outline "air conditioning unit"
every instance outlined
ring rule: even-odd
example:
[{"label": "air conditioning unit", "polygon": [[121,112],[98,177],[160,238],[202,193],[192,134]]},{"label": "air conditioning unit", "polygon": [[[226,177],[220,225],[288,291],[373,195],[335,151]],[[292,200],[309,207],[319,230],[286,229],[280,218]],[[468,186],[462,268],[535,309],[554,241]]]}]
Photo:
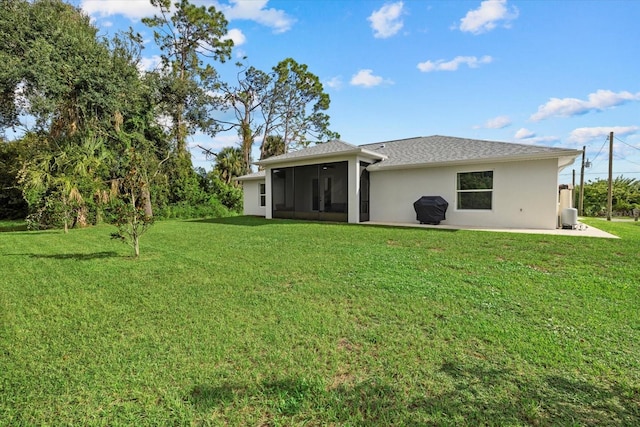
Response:
[{"label": "air conditioning unit", "polygon": [[575,229],[578,224],[578,218],[577,209],[573,208],[564,208],[561,213],[561,221],[562,229]]}]

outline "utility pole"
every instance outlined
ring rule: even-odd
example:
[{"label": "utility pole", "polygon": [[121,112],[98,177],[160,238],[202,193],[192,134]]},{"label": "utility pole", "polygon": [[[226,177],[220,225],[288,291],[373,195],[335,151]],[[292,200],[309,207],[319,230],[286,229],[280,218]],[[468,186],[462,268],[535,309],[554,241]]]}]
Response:
[{"label": "utility pole", "polygon": [[585,160],[586,146],[583,146],[582,155],[582,161],[580,179],[579,201],[578,206],[579,215],[582,216],[584,215],[583,209],[584,195],[584,184],[585,164]]},{"label": "utility pole", "polygon": [[612,211],[612,184],[613,178],[612,180],[613,171],[612,173],[613,146],[614,132],[610,132],[609,139],[609,160],[608,183],[608,189],[607,212],[607,221],[611,221]]}]

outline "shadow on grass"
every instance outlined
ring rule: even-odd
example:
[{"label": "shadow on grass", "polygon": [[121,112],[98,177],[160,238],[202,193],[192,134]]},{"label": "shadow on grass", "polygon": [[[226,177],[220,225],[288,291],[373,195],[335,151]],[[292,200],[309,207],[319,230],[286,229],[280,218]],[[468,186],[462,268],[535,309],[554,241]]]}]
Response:
[{"label": "shadow on grass", "polygon": [[27,225],[25,224],[17,224],[15,225],[10,225],[0,226],[0,233],[9,232],[16,232],[27,231]]},{"label": "shadow on grass", "polygon": [[[303,379],[288,378],[254,385],[226,384],[216,387],[201,385],[195,387],[185,399],[201,411],[208,411],[215,407],[232,407],[248,401],[259,402],[265,411],[276,417],[294,417],[298,415],[308,420],[309,415],[322,413],[326,415],[325,422],[363,422],[384,425],[393,420],[403,411],[397,392],[392,387],[371,382],[362,383],[353,387],[340,387],[328,390],[319,383],[310,382]],[[407,419],[402,419],[402,425],[418,425]]]},{"label": "shadow on grass", "polygon": [[612,384],[607,387],[597,386],[584,381],[555,376],[547,376],[546,381],[550,395],[554,397],[551,408],[556,414],[566,414],[584,425],[590,424],[595,425],[640,425],[640,388],[637,387],[631,390],[626,390],[618,384]]},{"label": "shadow on grass", "polygon": [[308,421],[310,417],[323,413],[321,422],[363,425],[401,425],[406,426],[447,424],[493,425],[640,425],[640,389],[627,390],[614,384],[609,387],[557,376],[531,378],[511,371],[485,366],[480,362],[445,362],[439,370],[443,377],[441,391],[428,391],[418,398],[421,390],[413,389],[408,397],[406,387],[374,380],[365,381],[357,384],[341,384],[336,387],[327,387],[318,382],[292,378],[255,384],[223,384],[219,386],[197,385],[185,399],[199,411],[208,412],[213,408],[228,408],[232,411],[240,410],[246,402],[253,402],[255,406],[263,406],[265,411],[276,417],[299,417]]},{"label": "shadow on grass", "polygon": [[81,261],[110,258],[119,258],[124,257],[116,252],[110,251],[104,251],[106,252],[86,253],[56,254],[15,254],[18,255],[28,256],[32,258],[43,259],[48,259],[65,260],[69,259]]},{"label": "shadow on grass", "polygon": [[33,230],[28,230],[26,223],[21,225],[0,226],[0,233],[19,233],[24,236],[32,236],[46,234],[61,234],[63,231],[60,229]]},{"label": "shadow on grass", "polygon": [[346,226],[361,226],[388,229],[409,230],[420,229],[439,232],[455,232],[459,231],[458,229],[444,228],[438,228],[438,226],[424,226],[416,227],[388,224],[362,223],[355,224],[343,222],[321,221],[294,219],[283,219],[277,218],[271,219],[267,219],[257,216],[234,216],[236,217],[215,218],[187,220],[187,222],[205,223],[242,226],[259,226],[279,224],[317,224],[328,225],[332,224]]},{"label": "shadow on grass", "polygon": [[258,226],[267,225],[271,222],[263,217],[251,216],[233,216],[235,217],[211,218],[196,219],[190,220],[186,220],[186,222],[204,223],[217,224],[227,225],[242,226]]},{"label": "shadow on grass", "polygon": [[551,376],[539,378],[526,378],[511,371],[482,366],[481,362],[475,363],[445,362],[440,370],[450,381],[454,388],[448,387],[449,391],[433,397],[417,399],[409,405],[411,409],[426,408],[446,414],[447,423],[462,419],[471,424],[484,424],[489,420],[497,424],[562,425],[640,425],[640,390],[628,391],[614,384],[609,387],[557,376]]}]

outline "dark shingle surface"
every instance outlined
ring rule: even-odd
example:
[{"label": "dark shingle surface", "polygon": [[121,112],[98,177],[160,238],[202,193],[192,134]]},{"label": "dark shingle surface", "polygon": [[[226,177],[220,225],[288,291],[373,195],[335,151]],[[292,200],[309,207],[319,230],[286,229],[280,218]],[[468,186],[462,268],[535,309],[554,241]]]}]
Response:
[{"label": "dark shingle surface", "polygon": [[425,137],[419,137],[368,144],[357,146],[338,140],[334,140],[278,156],[275,156],[258,163],[270,164],[293,160],[320,157],[363,150],[386,157],[381,161],[370,166],[370,169],[396,168],[435,164],[458,163],[477,161],[507,160],[517,158],[529,158],[561,156],[574,156],[580,154],[578,150],[503,142],[471,139],[436,135]]},{"label": "dark shingle surface", "polygon": [[261,171],[260,171],[248,174],[236,178],[234,179],[238,181],[249,180],[255,180],[264,179],[266,175],[265,171],[263,170]]},{"label": "dark shingle surface", "polygon": [[268,163],[275,161],[287,161],[302,158],[334,154],[356,150],[358,149],[358,147],[340,140],[333,140],[328,142],[318,144],[296,151],[290,152],[277,156],[266,159]]},{"label": "dark shingle surface", "polygon": [[460,162],[515,157],[534,157],[538,155],[546,157],[556,155],[566,155],[575,150],[570,150],[559,148],[491,141],[470,139],[435,135],[427,137],[420,137],[361,145],[360,148],[386,155],[388,158],[377,164],[373,168],[395,167],[439,163]]}]

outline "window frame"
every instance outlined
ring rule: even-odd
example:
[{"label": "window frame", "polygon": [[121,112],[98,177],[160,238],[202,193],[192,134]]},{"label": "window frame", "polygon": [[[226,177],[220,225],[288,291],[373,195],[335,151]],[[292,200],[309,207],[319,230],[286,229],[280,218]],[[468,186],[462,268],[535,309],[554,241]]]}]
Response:
[{"label": "window frame", "polygon": [[259,204],[260,207],[266,207],[266,182],[264,183],[260,183],[258,184]]},{"label": "window frame", "polygon": [[[492,168],[487,170],[483,170],[461,171],[456,173],[456,210],[463,211],[476,211],[483,212],[492,211],[494,202],[493,196],[495,191],[494,184],[495,172]],[[491,181],[490,182],[490,188],[474,188],[460,189],[460,176],[466,174],[490,174]],[[490,193],[489,203],[489,207],[463,207],[461,203],[461,194],[478,194],[481,193]]]}]

